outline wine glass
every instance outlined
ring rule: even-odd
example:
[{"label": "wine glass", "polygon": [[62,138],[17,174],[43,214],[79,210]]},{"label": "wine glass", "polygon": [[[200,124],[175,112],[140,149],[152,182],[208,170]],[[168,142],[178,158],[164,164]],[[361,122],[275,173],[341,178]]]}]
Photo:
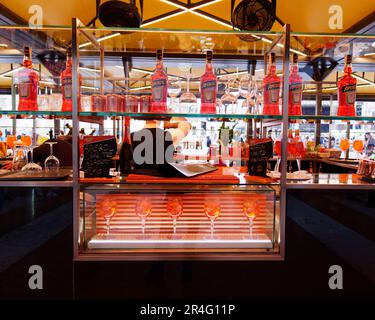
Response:
[{"label": "wine glass", "polygon": [[183,206],[182,201],[178,198],[174,198],[176,197],[168,199],[167,204],[167,210],[169,215],[173,220],[173,234],[175,237],[177,230],[177,220],[181,215],[183,210]]},{"label": "wine glass", "polygon": [[18,170],[25,166],[27,163],[27,148],[22,144],[14,140],[13,153],[12,170]]},{"label": "wine glass", "polygon": [[56,142],[44,142],[50,146],[50,156],[46,158],[45,162],[44,163],[45,170],[48,172],[54,173],[59,171],[60,163],[58,159],[58,158],[53,155],[53,145],[58,143]]},{"label": "wine glass", "polygon": [[37,164],[33,162],[33,150],[38,146],[29,146],[30,154],[30,160],[23,168],[22,166],[22,171],[24,171],[27,173],[41,172],[42,171],[42,167]]},{"label": "wine glass", "polygon": [[363,140],[357,139],[356,138],[353,142],[353,148],[356,152],[356,157],[358,161],[360,157],[360,153],[362,153],[364,148],[364,144]]},{"label": "wine glass", "polygon": [[305,153],[305,149],[304,145],[302,141],[299,141],[295,143],[295,153],[298,170],[298,173],[301,173],[301,160]]},{"label": "wine glass", "polygon": [[229,111],[229,113],[235,113],[235,105],[237,102],[237,97],[231,91],[231,85],[233,84],[234,80],[230,78],[229,78],[227,82],[226,87],[225,94],[221,97],[220,101],[222,106],[224,106],[224,111],[223,113],[227,114],[228,112],[228,107],[231,107]]},{"label": "wine glass", "polygon": [[274,152],[276,153],[277,157],[276,166],[275,164],[274,173],[279,172],[279,168],[281,160],[281,140],[276,140],[274,144]]},{"label": "wine glass", "polygon": [[142,198],[137,201],[135,210],[137,215],[137,216],[141,218],[142,233],[144,236],[145,232],[145,228],[146,218],[151,214],[152,208],[152,204],[150,200],[146,198]]},{"label": "wine glass", "polygon": [[113,216],[116,214],[117,210],[117,203],[116,201],[112,201],[108,199],[105,199],[100,203],[98,207],[100,216],[105,219],[106,223],[107,235],[109,235],[110,231],[110,222]]},{"label": "wine glass", "polygon": [[254,199],[252,199],[244,201],[243,206],[243,211],[244,215],[248,218],[249,222],[249,238],[252,239],[253,237],[253,230],[254,220],[255,220],[259,210],[259,205],[258,200]]},{"label": "wine glass", "polygon": [[219,201],[215,199],[207,199],[204,205],[204,211],[206,215],[210,220],[211,224],[211,235],[210,239],[214,239],[214,227],[215,219],[219,217],[221,213],[221,206]]},{"label": "wine glass", "polygon": [[[343,138],[342,140],[341,138],[340,144],[340,148],[344,153],[349,150],[350,146],[350,142],[349,139],[345,138]],[[345,155],[344,156],[345,158]]]},{"label": "wine glass", "polygon": [[168,88],[167,90],[168,94],[171,98],[171,104],[169,112],[171,112],[172,113],[177,111],[176,108],[176,98],[180,95],[181,91],[181,80],[179,79],[170,79],[168,83]]},{"label": "wine glass", "polygon": [[186,92],[182,93],[179,100],[180,106],[180,112],[183,113],[197,113],[197,100],[196,96],[192,93],[190,91],[190,73],[189,73],[186,78]]}]

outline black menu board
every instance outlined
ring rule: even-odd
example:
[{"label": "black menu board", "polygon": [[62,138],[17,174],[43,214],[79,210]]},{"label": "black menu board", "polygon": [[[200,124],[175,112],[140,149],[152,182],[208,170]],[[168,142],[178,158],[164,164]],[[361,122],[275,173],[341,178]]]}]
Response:
[{"label": "black menu board", "polygon": [[112,158],[116,155],[117,147],[116,139],[112,136],[98,136],[94,137],[88,136],[84,137],[82,170],[84,171],[86,177],[108,177],[111,165]]},{"label": "black menu board", "polygon": [[273,143],[271,139],[250,139],[249,153],[248,172],[250,175],[262,176],[266,176],[267,170],[267,163],[268,159],[272,157],[273,153]]}]

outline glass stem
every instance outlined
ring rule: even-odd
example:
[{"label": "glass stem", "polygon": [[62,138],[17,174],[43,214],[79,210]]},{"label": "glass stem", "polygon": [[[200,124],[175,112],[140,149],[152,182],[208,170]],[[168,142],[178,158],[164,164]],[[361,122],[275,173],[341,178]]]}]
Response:
[{"label": "glass stem", "polygon": [[141,221],[142,225],[142,234],[145,234],[145,220],[146,219],[142,218],[142,223]]},{"label": "glass stem", "polygon": [[301,169],[301,159],[298,157],[296,158],[298,170],[300,173]]},{"label": "glass stem", "polygon": [[33,149],[31,146],[30,151],[30,163],[33,163]]},{"label": "glass stem", "polygon": [[253,236],[253,219],[251,218],[249,218],[249,237],[252,238]]},{"label": "glass stem", "polygon": [[214,225],[215,219],[213,218],[211,218],[211,239],[215,238],[214,237]]},{"label": "glass stem", "polygon": [[54,145],[50,144],[50,156],[53,156],[53,146]]},{"label": "glass stem", "polygon": [[175,218],[173,218],[173,233],[176,234],[177,230],[177,219]]},{"label": "glass stem", "polygon": [[110,219],[106,219],[106,223],[107,235],[109,235],[110,231]]}]

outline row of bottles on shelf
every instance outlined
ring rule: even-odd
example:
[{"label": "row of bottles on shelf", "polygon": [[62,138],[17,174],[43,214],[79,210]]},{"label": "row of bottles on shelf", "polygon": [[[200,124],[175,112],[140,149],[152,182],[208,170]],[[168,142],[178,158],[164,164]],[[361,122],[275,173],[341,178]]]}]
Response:
[{"label": "row of bottles on shelf", "polygon": [[[156,68],[151,77],[151,96],[146,95],[139,98],[133,95],[126,95],[110,94],[106,95],[96,94],[84,97],[87,103],[88,107],[83,108],[81,99],[80,90],[78,90],[80,111],[106,112],[147,112],[168,113],[167,103],[169,80],[163,64],[163,55],[162,50],[157,50]],[[19,72],[19,100],[18,111],[38,111],[38,85],[39,77],[37,72],[32,69],[31,51],[30,47],[25,47],[23,67]],[[254,94],[245,100],[251,106],[262,103],[263,109],[261,113],[265,115],[280,115],[280,90],[282,79],[276,74],[275,53],[270,53],[269,58],[269,66],[267,74],[263,80],[263,100],[258,100]],[[200,114],[217,114],[217,99],[218,79],[213,70],[212,61],[212,51],[207,51],[206,56],[206,65],[204,74],[200,78],[201,105]],[[356,80],[352,75],[351,61],[352,57],[348,55],[345,62],[344,75],[338,82],[338,97],[339,103],[338,116],[355,116]],[[302,115],[302,78],[298,73],[298,55],[294,53],[289,80],[289,100],[288,111],[289,115]],[[72,108],[72,64],[71,51],[70,47],[67,51],[66,67],[61,76],[62,105],[61,111],[70,112]],[[241,83],[238,91],[253,92],[254,81],[243,81],[247,88],[242,88]],[[189,93],[189,87],[187,91],[186,101],[195,104],[197,100],[193,93]],[[83,80],[79,75],[79,87]],[[189,108],[186,112],[193,112]],[[197,109],[194,109],[195,113],[199,113]],[[248,109],[245,113],[252,112]],[[229,99],[232,94],[228,93]]]}]

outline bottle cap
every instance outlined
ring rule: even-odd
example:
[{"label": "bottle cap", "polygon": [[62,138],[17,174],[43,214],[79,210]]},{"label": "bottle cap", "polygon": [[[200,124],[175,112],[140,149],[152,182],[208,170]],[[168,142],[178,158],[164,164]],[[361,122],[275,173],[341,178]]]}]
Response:
[{"label": "bottle cap", "polygon": [[206,60],[209,62],[211,62],[213,58],[213,54],[211,50],[210,50],[206,52]]},{"label": "bottle cap", "polygon": [[273,53],[270,53],[269,58],[270,64],[276,63],[275,62],[276,58],[275,53],[271,52]]},{"label": "bottle cap", "polygon": [[295,52],[293,55],[293,62],[295,65],[298,61],[298,56]]},{"label": "bottle cap", "polygon": [[157,60],[162,60],[163,58],[163,50],[162,49],[158,49],[157,52]]},{"label": "bottle cap", "polygon": [[346,64],[351,64],[352,62],[352,55],[348,54],[350,55],[346,55]]},{"label": "bottle cap", "polygon": [[31,56],[31,48],[27,46],[25,47],[24,48],[24,55],[30,58]]}]

